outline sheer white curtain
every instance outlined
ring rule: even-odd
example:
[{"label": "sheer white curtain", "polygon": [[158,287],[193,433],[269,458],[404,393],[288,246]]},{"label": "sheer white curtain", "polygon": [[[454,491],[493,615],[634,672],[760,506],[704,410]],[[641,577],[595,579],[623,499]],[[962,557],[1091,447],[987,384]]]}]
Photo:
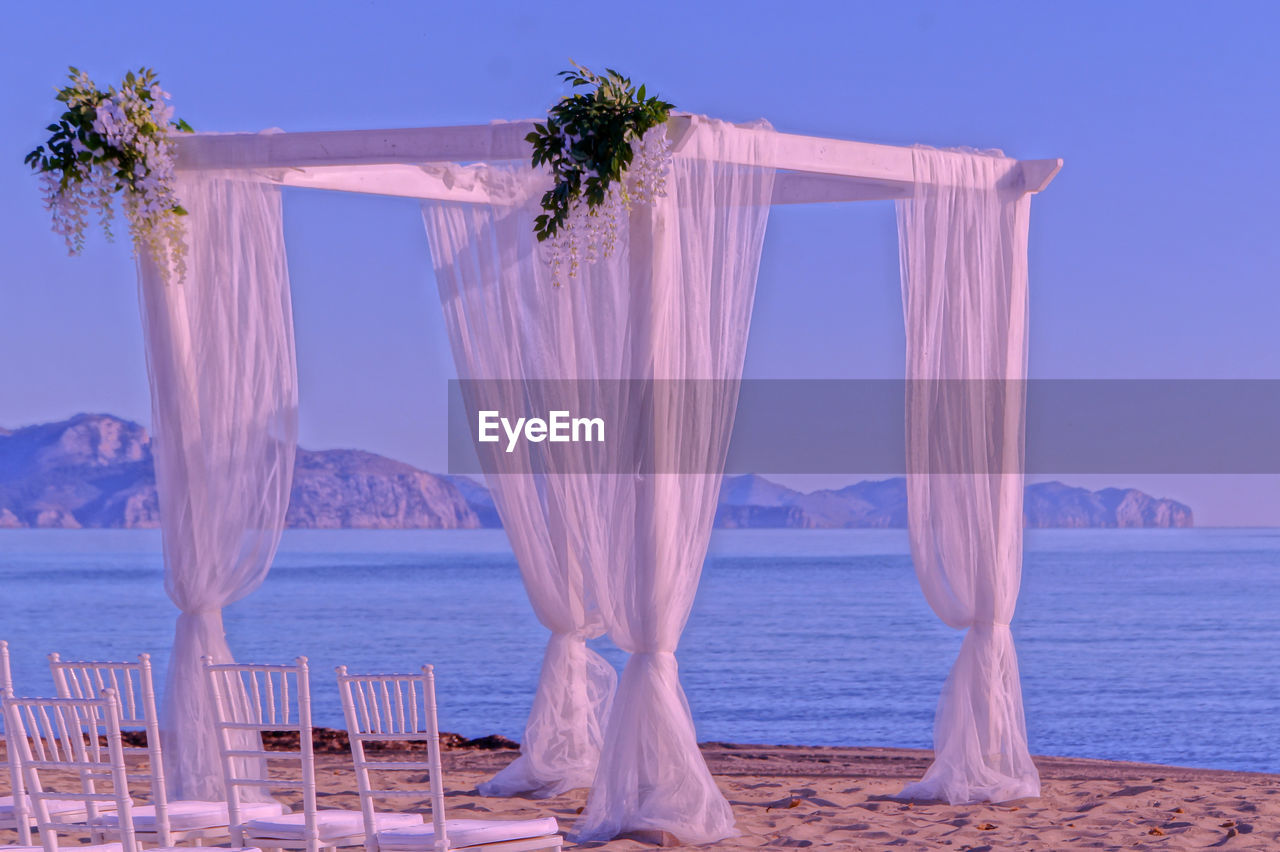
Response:
[{"label": "sheer white curtain", "polygon": [[[539,199],[550,180],[519,163],[490,166],[429,167],[428,171],[461,194],[482,197],[486,203],[425,200],[423,210],[440,297],[456,365],[470,411],[483,408],[528,415],[529,381],[586,378],[618,369],[612,324],[592,325],[593,316],[579,305],[591,282],[580,280],[556,289],[544,251],[531,230]],[[608,530],[585,477],[558,469],[537,448],[531,453],[497,453],[483,460],[488,484],[517,560],[535,615],[551,631],[518,759],[480,787],[481,794],[547,796],[589,785],[594,777],[606,718],[616,683],[616,671],[585,642],[604,633],[604,626],[587,585],[583,564],[586,554],[606,551]]]},{"label": "sheer white curtain", "polygon": [[913,151],[916,185],[912,198],[897,203],[907,347],[907,397],[906,426],[910,538],[918,579],[930,606],[947,625],[967,632],[937,706],[934,733],[935,759],[922,780],[904,788],[903,797],[963,803],[1006,800],[1039,795],[1039,776],[1028,752],[1018,667],[1010,626],[1019,590],[1022,556],[1023,451],[1027,349],[1027,243],[1029,204],[1014,162],[997,155],[918,148]]},{"label": "sheer white curtain", "polygon": [[[698,748],[693,721],[679,678],[675,652],[696,593],[710,535],[733,421],[773,185],[775,136],[766,125],[746,129],[700,118],[672,163],[666,197],[632,217],[627,275],[607,283],[630,290],[631,303],[626,344],[631,378],[706,382],[695,386],[668,385],[654,393],[647,442],[656,474],[619,476],[601,496],[617,538],[609,558],[588,562],[611,639],[629,654],[606,731],[599,769],[585,811],[570,836],[577,841],[603,840],[631,830],[668,831],[686,843],[709,843],[736,834],[732,810],[713,780]],[[587,297],[603,282],[590,281]],[[681,473],[666,472],[679,460]]]},{"label": "sheer white curtain", "polygon": [[[710,842],[735,833],[732,812],[701,758],[674,654],[697,588],[714,515],[745,350],[759,260],[772,192],[774,134],[765,126],[743,128],[695,116],[674,158],[665,200],[633,217],[610,259],[583,266],[581,275],[554,288],[545,250],[532,235],[532,220],[547,179],[524,166],[425,167],[411,176],[436,196],[467,200],[424,202],[425,219],[459,378],[517,380],[473,392],[524,413],[537,378],[574,380],[559,389],[625,432],[621,438],[578,451],[587,464],[562,469],[544,445],[512,454],[494,452],[484,466],[537,615],[554,632],[518,762],[484,787],[484,792],[557,791],[595,776],[587,807],[574,832],[577,839],[604,839],[632,830],[666,830],[689,842]],[[607,627],[614,642],[631,654],[602,734],[609,688],[595,653],[578,643]],[[630,381],[704,380],[695,392],[646,393]],[[678,460],[689,473],[665,473]]]},{"label": "sheer white curtain", "polygon": [[177,189],[187,211],[188,272],[183,283],[166,283],[147,260],[140,263],[139,288],[152,401],[153,450],[161,512],[166,591],[180,610],[164,694],[162,729],[171,796],[182,799],[222,800],[222,777],[201,656],[228,663],[232,659],[222,624],[221,609],[254,591],[266,576],[281,535],[289,499],[297,435],[297,382],[291,305],[278,189],[231,173],[183,172]]}]

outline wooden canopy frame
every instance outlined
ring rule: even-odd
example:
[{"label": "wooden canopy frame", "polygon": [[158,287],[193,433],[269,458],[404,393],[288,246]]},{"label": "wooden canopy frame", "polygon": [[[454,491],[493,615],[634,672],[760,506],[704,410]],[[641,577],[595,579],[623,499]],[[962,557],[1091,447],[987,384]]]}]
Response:
[{"label": "wooden canopy frame", "polygon": [[[529,160],[532,148],[525,138],[535,124],[534,119],[496,124],[379,130],[180,135],[177,139],[179,170],[228,169],[278,170],[282,184],[423,198],[432,197],[430,188],[413,179],[418,164]],[[911,196],[915,181],[911,148],[778,132],[774,163],[757,163],[777,168],[772,204],[786,204],[900,199]],[[1046,189],[1064,162],[1057,159],[1010,160],[1006,179],[1011,187],[1032,194]],[[379,180],[372,189],[351,178],[353,166],[373,166],[385,178],[389,170],[401,169],[404,182]],[[694,119],[679,114],[668,121],[668,136],[677,155],[688,136]],[[324,176],[327,167],[338,167],[346,176],[332,181]]]},{"label": "wooden canopy frame", "polygon": [[[536,121],[526,120],[485,125],[379,130],[221,134],[183,134],[176,136],[177,169],[188,172],[228,172],[251,181],[413,198],[477,202],[503,199],[486,182],[451,166],[492,162],[530,162],[533,147],[526,140]],[[740,144],[762,139],[729,139],[733,133],[759,134],[760,127],[715,127],[733,144],[702,147],[699,116],[675,115],[666,126],[675,156],[706,157],[709,150],[769,152],[731,163],[774,169],[772,205],[910,199],[926,179],[915,174],[916,148],[771,132],[766,145]],[[159,322],[146,322],[148,356],[174,362],[167,377],[152,369],[152,393],[196,393],[189,380],[174,378],[178,370],[189,371],[195,335],[202,334],[224,347],[233,345],[225,329],[194,328],[188,316],[188,300],[206,313],[212,310],[178,287],[165,288],[156,270],[143,263],[143,313],[167,312]],[[993,173],[1002,200],[1043,191],[1061,169],[1061,159],[1018,160],[1001,156],[983,176]],[[636,214],[632,225],[631,283],[653,275],[652,216]],[[269,355],[262,346],[247,354],[255,371],[272,371],[267,380],[278,385],[291,377],[279,375],[297,366],[281,358],[294,356],[290,337],[287,352],[277,346]],[[248,262],[230,267],[229,275],[244,275],[254,287],[275,287],[273,298],[287,297],[288,280],[281,265],[245,272]],[[1025,276],[1014,289],[1013,315],[1025,310]],[[290,322],[286,300],[283,314],[278,301],[271,322]],[[175,429],[197,414],[183,410],[176,415]],[[272,227],[278,227],[279,207],[270,208]],[[1019,204],[1020,226],[1025,228],[1026,204]],[[543,178],[529,172],[536,179],[520,184],[521,191]],[[1024,350],[1010,346],[1009,359],[1015,359]],[[642,345],[641,334],[635,334],[629,345]],[[1025,252],[1024,239],[1011,250]],[[207,763],[207,756],[198,756],[192,763]],[[643,297],[646,288],[632,287]],[[1006,452],[1017,451],[1006,441]]]}]

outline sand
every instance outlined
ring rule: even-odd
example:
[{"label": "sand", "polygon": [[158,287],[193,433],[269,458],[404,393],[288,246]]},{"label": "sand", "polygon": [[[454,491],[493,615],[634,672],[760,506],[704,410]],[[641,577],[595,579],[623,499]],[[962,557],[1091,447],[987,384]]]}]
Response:
[{"label": "sand", "polygon": [[[934,850],[1185,849],[1280,849],[1280,776],[1065,758],[1036,758],[1044,781],[1042,798],[999,805],[959,806],[898,802],[891,798],[908,781],[917,779],[929,763],[930,752],[909,749],[772,747],[711,744],[703,747],[708,763],[734,809],[742,836],[715,845],[723,849],[789,848]],[[567,827],[586,800],[584,790],[541,802],[475,797],[473,785],[510,759],[511,752],[450,752],[446,778],[450,792],[449,807],[460,814],[520,816],[553,813]],[[598,847],[609,852],[654,848],[652,844],[622,838]]]},{"label": "sand", "polygon": [[[1229,850],[1280,850],[1280,776],[1067,758],[1038,757],[1044,791],[1041,798],[997,805],[955,806],[900,802],[891,798],[907,781],[917,779],[930,760],[928,751],[878,748],[782,747],[706,744],[704,755],[736,814],[741,836],[705,848],[730,849],[789,848],[864,850],[1140,850],[1224,849]],[[475,786],[516,756],[513,750],[455,749],[444,752],[448,813],[460,818],[556,816],[566,831],[586,801],[585,789],[546,800],[484,798],[475,794]],[[358,807],[349,760],[340,754],[319,754],[317,760],[321,807]],[[566,845],[617,852],[655,848],[649,839],[620,838],[606,844]],[[0,842],[14,842],[12,832],[0,832]]]}]

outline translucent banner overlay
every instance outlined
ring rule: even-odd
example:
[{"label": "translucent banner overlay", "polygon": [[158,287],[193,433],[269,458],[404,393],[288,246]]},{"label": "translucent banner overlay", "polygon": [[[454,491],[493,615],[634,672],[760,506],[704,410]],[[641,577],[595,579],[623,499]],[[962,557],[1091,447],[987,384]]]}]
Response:
[{"label": "translucent banner overlay", "polygon": [[[993,473],[1017,469],[1020,435],[1008,425],[1018,406],[1026,405],[1024,471],[1029,474],[1280,474],[1280,380],[1049,380],[1012,383],[998,381],[806,380],[688,381],[453,381],[449,388],[448,460],[450,473],[708,473],[721,461],[708,449],[728,407],[735,412],[725,467],[726,473],[899,475],[905,473]],[[905,427],[907,405],[913,412],[912,466],[907,465]]]}]

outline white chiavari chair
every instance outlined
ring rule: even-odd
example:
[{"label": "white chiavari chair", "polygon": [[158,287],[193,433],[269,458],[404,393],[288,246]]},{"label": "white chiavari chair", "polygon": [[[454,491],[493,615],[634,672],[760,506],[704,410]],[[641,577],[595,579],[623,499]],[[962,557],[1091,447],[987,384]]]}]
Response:
[{"label": "white chiavari chair", "polygon": [[[344,666],[336,670],[362,808],[369,852],[448,852],[465,849],[469,852],[530,852],[534,850],[560,850],[563,843],[555,817],[519,820],[446,819],[433,668],[425,665],[419,674],[350,675]],[[395,798],[430,801],[431,822],[404,827],[379,828],[376,801]],[[426,773],[427,788],[384,784],[385,773]],[[393,750],[387,758],[377,756],[392,744],[426,744],[426,760],[405,760],[406,749]]]},{"label": "white chiavari chair", "polygon": [[[135,662],[65,661],[55,653],[49,655],[50,668],[58,695],[67,698],[92,698],[108,688],[115,692],[120,709],[122,729],[140,729],[145,735],[145,746],[123,746],[133,790],[150,788],[150,803],[132,808],[135,833],[145,842],[167,847],[186,842],[220,841],[230,837],[228,806],[225,801],[170,800],[165,777],[160,729],[150,657],[145,653]],[[244,803],[244,814],[255,818],[280,815],[285,809],[279,802]],[[94,823],[108,839],[118,834],[120,822],[117,814],[104,814]]]},{"label": "white chiavari chair", "polygon": [[[5,739],[7,763],[9,772],[11,796],[0,797],[0,830],[9,829],[18,831],[20,844],[29,845],[31,841],[31,823],[29,813],[29,801],[25,795],[18,758],[17,740],[12,738],[6,715],[5,722]],[[0,696],[11,697],[13,687],[11,666],[7,641],[0,640]]]},{"label": "white chiavari chair", "polygon": [[[25,850],[56,852],[61,848],[87,852],[140,852],[141,847],[132,828],[133,805],[122,742],[119,705],[114,690],[107,689],[97,698],[18,699],[7,693],[2,701],[6,729],[12,732],[11,741],[16,747],[25,787],[39,829],[42,846],[0,847],[10,852]],[[60,847],[60,836],[65,833],[91,833],[94,821],[108,810],[120,815],[123,827],[116,842]],[[57,811],[49,806],[61,802],[80,802],[86,813],[86,821],[71,823],[55,817]],[[170,848],[158,847],[148,852],[177,852]],[[252,847],[235,852],[262,852]]]},{"label": "white chiavari chair", "polygon": [[[317,804],[308,665],[305,657],[299,657],[293,665],[214,664],[206,659],[205,670],[214,704],[219,747],[221,751],[233,841],[237,846],[247,842],[264,848],[316,850],[364,845],[366,829],[360,810],[318,809]],[[266,818],[245,818],[241,791],[247,789],[298,788],[302,791],[303,811]],[[260,735],[267,732],[294,733],[298,738],[298,749],[265,750]],[[419,814],[381,814],[374,823],[380,830],[423,823]],[[275,773],[272,763],[286,762],[296,766],[300,777],[284,777]]]},{"label": "white chiavari chair", "polygon": [[[29,798],[24,791],[24,784],[18,761],[18,750],[9,738],[9,727],[5,724],[6,749],[11,795],[0,797],[0,830],[16,830],[20,843],[27,844],[31,842],[31,829],[36,822]],[[57,800],[48,802],[47,806],[55,820],[74,823],[86,819],[85,803],[72,800]],[[13,682],[8,643],[0,639],[0,695],[12,694]],[[109,810],[114,807],[110,802],[105,802],[100,809]]]}]

